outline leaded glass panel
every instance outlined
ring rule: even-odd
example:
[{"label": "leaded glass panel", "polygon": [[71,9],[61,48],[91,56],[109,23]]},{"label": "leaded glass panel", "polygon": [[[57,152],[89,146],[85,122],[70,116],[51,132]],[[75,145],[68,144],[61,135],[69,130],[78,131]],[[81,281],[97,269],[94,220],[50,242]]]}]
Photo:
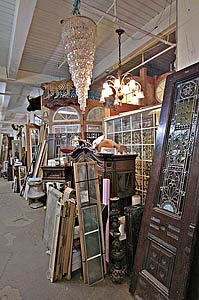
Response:
[{"label": "leaded glass panel", "polygon": [[199,77],[198,79],[179,84],[176,89],[177,91],[174,103],[174,107],[171,118],[171,122],[166,153],[166,157],[162,171],[162,177],[160,183],[160,191],[157,206],[172,213],[180,215],[182,214],[184,197],[186,190],[186,185],[189,174],[189,169],[195,140],[196,130],[196,125],[198,117],[198,87]]}]

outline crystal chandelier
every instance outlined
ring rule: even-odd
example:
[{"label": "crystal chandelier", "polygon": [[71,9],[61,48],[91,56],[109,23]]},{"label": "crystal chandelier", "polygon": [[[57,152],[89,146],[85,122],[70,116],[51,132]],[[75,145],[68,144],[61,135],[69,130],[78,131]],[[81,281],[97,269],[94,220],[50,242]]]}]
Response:
[{"label": "crystal chandelier", "polygon": [[[93,65],[95,49],[96,47],[96,25],[94,21],[87,17],[79,15],[79,11],[76,6],[75,15],[61,21],[61,24],[64,24],[62,34],[62,39],[64,43],[65,50],[70,72],[76,91],[78,98],[78,103],[80,104],[80,108],[84,113],[86,105],[86,100],[88,97],[88,92],[91,81]],[[77,4],[77,1],[73,2]],[[78,1],[78,5],[81,3]]]},{"label": "crystal chandelier", "polygon": [[[114,106],[117,106],[122,104],[123,103],[134,104],[138,104],[140,99],[145,97],[141,88],[141,84],[133,79],[132,75],[128,72],[123,75],[122,76],[121,61],[121,37],[122,35],[125,31],[122,29],[117,29],[116,32],[118,34],[119,48],[119,57],[118,70],[118,74],[117,78],[114,76],[108,76],[106,81],[103,85],[103,88],[101,94],[100,102],[104,103],[109,96],[113,96],[114,98]],[[126,96],[126,101],[124,98],[125,94]]]}]

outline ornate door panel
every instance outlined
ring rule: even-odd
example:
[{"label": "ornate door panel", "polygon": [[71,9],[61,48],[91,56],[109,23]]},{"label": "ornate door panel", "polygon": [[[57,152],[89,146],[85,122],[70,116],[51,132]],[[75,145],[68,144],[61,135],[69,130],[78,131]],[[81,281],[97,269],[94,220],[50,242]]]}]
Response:
[{"label": "ornate door panel", "polygon": [[186,299],[186,292],[190,271],[190,267],[195,241],[196,231],[196,227],[198,220],[199,180],[198,182],[199,168],[199,143],[198,130],[199,88],[199,63],[186,69],[173,74],[168,77],[160,119],[152,165],[148,190],[139,240],[135,260],[135,265],[130,288],[135,300],[179,300]]}]

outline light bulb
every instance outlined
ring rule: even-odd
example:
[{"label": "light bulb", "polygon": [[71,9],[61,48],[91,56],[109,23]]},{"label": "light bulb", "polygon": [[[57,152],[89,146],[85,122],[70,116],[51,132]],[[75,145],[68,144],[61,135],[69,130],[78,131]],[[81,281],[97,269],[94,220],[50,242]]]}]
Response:
[{"label": "light bulb", "polygon": [[101,103],[105,103],[105,100],[103,96],[101,95],[99,103],[100,102]]},{"label": "light bulb", "polygon": [[121,92],[124,94],[128,94],[130,91],[129,90],[129,86],[127,85],[123,85],[125,86],[122,86]]},{"label": "light bulb", "polygon": [[130,88],[133,90],[137,89],[136,88],[136,84],[134,79],[131,79],[129,83]]},{"label": "light bulb", "polygon": [[109,87],[108,83],[106,81],[103,85],[103,89],[108,89]]},{"label": "light bulb", "polygon": [[114,103],[115,106],[118,106],[120,103],[119,99],[117,98],[115,98]]},{"label": "light bulb", "polygon": [[101,98],[103,98],[107,97],[107,93],[105,89],[102,89],[101,96]]},{"label": "light bulb", "polygon": [[120,86],[120,80],[119,79],[115,79],[114,83],[114,87],[117,88],[121,87]]},{"label": "light bulb", "polygon": [[144,98],[144,93],[142,91],[138,91],[140,92],[137,92],[136,96],[137,94],[137,98],[141,99]]},{"label": "light bulb", "polygon": [[138,103],[138,99],[136,95],[133,95],[131,101],[131,103],[137,105]]}]

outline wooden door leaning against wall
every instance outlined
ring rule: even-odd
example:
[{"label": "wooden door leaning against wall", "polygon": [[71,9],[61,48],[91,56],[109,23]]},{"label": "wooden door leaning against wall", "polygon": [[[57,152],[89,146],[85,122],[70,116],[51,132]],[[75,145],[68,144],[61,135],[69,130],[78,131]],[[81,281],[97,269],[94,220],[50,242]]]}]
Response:
[{"label": "wooden door leaning against wall", "polygon": [[199,96],[199,63],[168,76],[166,86],[153,159],[147,196],[139,240],[135,260],[135,265],[130,288],[135,300],[178,300],[191,299],[187,293],[187,289],[190,273],[191,263],[196,240],[199,206],[198,202],[199,190],[199,170],[198,166],[199,162],[199,126],[198,122]]}]

